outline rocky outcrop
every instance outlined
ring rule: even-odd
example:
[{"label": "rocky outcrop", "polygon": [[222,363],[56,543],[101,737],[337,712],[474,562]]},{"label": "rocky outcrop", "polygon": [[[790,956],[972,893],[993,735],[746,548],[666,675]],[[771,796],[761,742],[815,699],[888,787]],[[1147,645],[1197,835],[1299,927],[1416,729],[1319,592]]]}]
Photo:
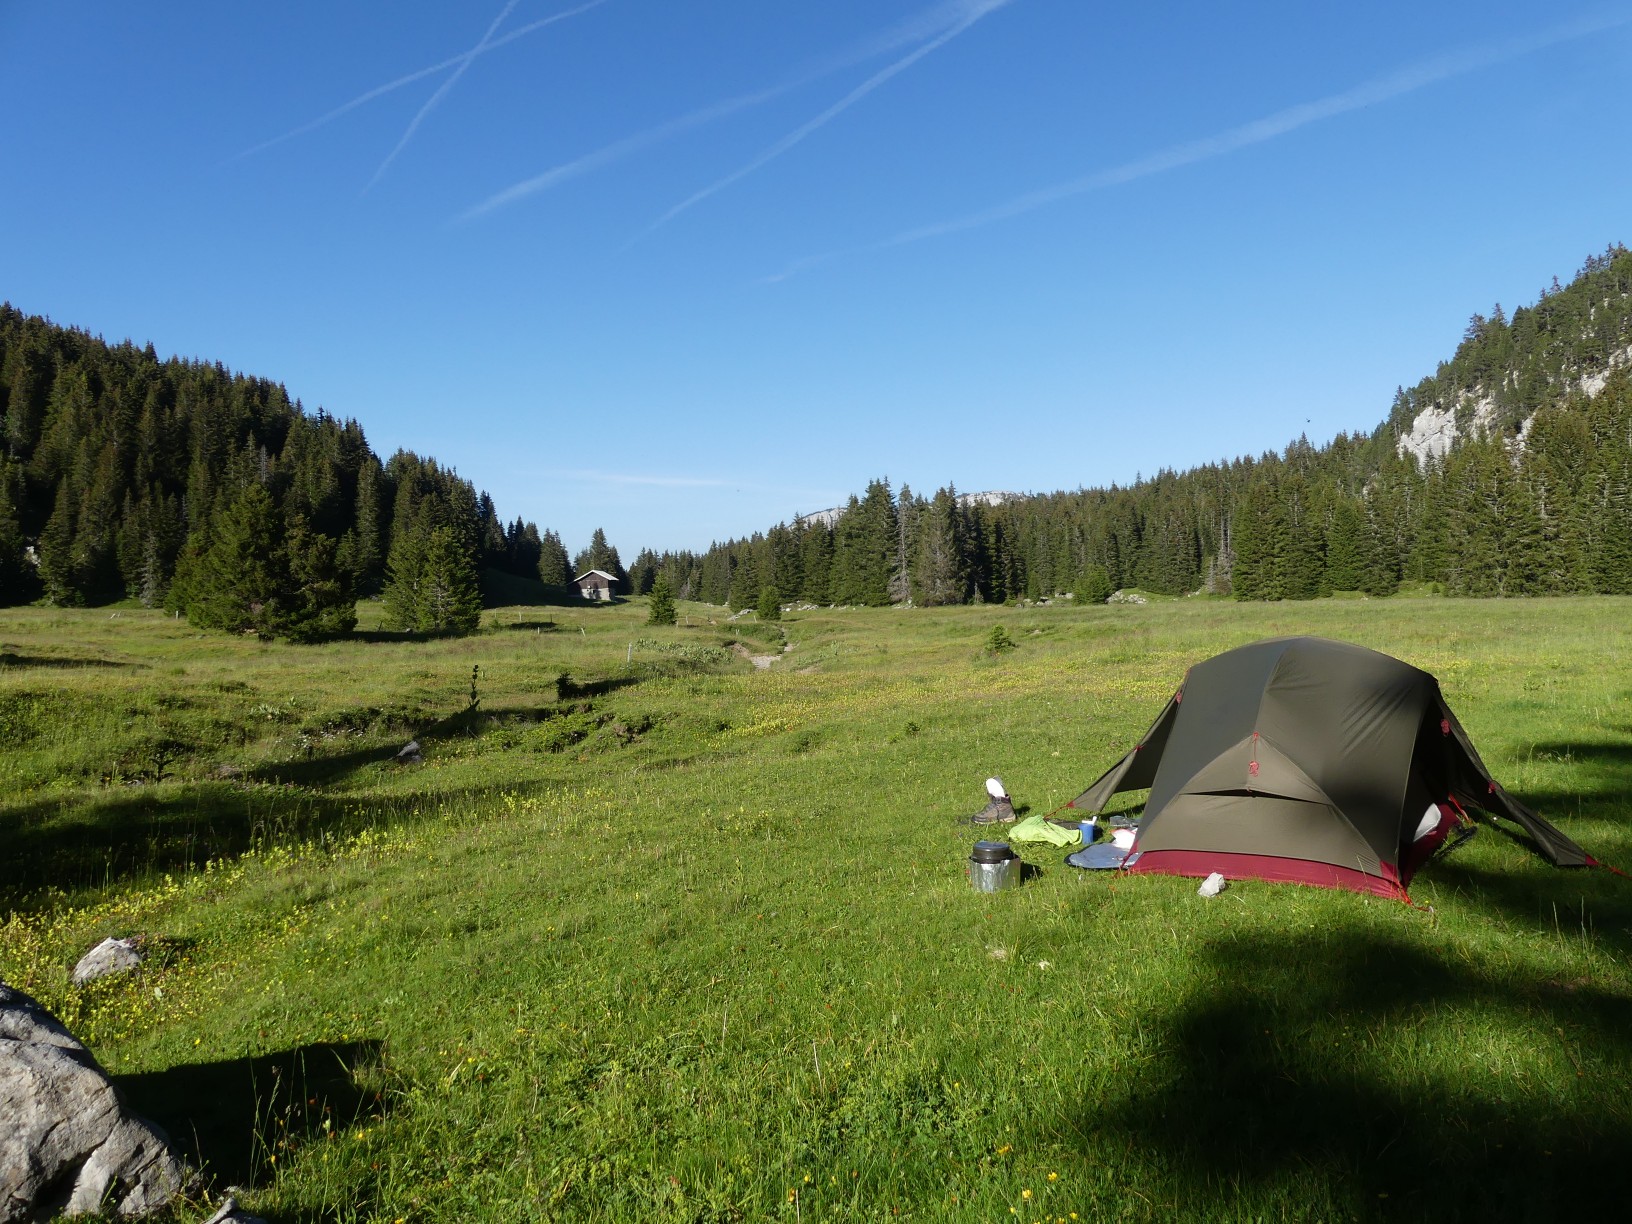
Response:
[{"label": "rocky outcrop", "polygon": [[[1464,392],[1451,404],[1432,404],[1420,411],[1397,442],[1398,454],[1412,456],[1420,463],[1444,457],[1460,438],[1490,436],[1496,430],[1497,406],[1495,399],[1487,392]],[[1583,393],[1590,398],[1600,393],[1615,370],[1632,364],[1632,346],[1610,354],[1605,371],[1583,376],[1565,390]],[[1528,418],[1521,425],[1511,445],[1521,450],[1530,425]],[[1460,415],[1466,425],[1457,425]]]},{"label": "rocky outcrop", "polygon": [[123,1216],[141,1215],[166,1205],[186,1184],[188,1173],[159,1128],[127,1112],[116,1090],[88,1050],[33,998],[0,982],[0,1137],[0,1224],[14,1224],[106,1209]]}]

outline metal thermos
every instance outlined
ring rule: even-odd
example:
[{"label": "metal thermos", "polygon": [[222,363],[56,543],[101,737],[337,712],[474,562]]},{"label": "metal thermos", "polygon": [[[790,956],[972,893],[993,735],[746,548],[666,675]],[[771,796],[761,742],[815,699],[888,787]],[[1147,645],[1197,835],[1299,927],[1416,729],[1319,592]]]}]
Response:
[{"label": "metal thermos", "polygon": [[1007,842],[977,841],[968,861],[968,873],[974,890],[985,892],[993,892],[1020,884],[1022,876],[1022,862]]}]

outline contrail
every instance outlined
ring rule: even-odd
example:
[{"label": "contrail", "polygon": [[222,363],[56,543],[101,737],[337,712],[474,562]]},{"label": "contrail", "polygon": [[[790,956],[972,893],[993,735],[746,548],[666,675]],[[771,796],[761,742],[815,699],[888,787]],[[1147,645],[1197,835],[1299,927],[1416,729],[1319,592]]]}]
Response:
[{"label": "contrail", "polygon": [[457,68],[437,89],[418,111],[392,150],[382,162],[364,189],[365,193],[375,185],[398,155],[406,146],[425,117],[453,87],[468,69],[475,58],[487,49],[498,28],[511,13],[520,0],[506,0],[505,6],[498,16],[493,20],[477,45],[463,57]]},{"label": "contrail", "polygon": [[872,76],[837,102],[781,139],[743,166],[677,204],[631,240],[630,245],[647,236],[689,208],[750,174],[789,150],[885,82],[968,29],[986,15],[1012,2],[1012,0],[973,0],[964,6],[963,16],[958,23]]},{"label": "contrail", "polygon": [[620,140],[510,186],[466,210],[456,220],[469,221],[599,169],[671,137],[762,104],[829,75],[904,46],[945,32],[949,25],[966,21],[970,8],[969,0],[952,0],[919,13],[840,54],[818,61],[793,77],[761,90],[719,101]]},{"label": "contrail", "polygon": [[560,21],[579,15],[604,4],[608,0],[588,0],[576,7],[529,23],[490,41],[476,51],[463,53],[405,75],[367,91],[313,120],[248,148],[225,160],[225,164],[245,158],[322,127],[345,114],[375,99],[446,69],[467,63],[478,54],[485,54]]},{"label": "contrail", "polygon": [[753,94],[743,95],[713,104],[618,141],[511,186],[468,209],[458,217],[458,221],[469,221],[603,167],[642,149],[678,134],[759,104],[793,88],[794,84],[784,84]]},{"label": "contrail", "polygon": [[1141,158],[1047,188],[1036,190],[985,210],[957,218],[910,229],[869,245],[803,257],[762,283],[775,283],[839,258],[872,253],[973,229],[1030,212],[1065,199],[1128,183],[1160,173],[1224,156],[1316,123],[1400,97],[1437,83],[1515,59],[1557,44],[1628,24],[1632,14],[1617,17],[1584,19],[1533,37],[1486,45],[1447,54],[1400,69],[1341,93],[1287,108],[1206,138],[1170,146]]}]

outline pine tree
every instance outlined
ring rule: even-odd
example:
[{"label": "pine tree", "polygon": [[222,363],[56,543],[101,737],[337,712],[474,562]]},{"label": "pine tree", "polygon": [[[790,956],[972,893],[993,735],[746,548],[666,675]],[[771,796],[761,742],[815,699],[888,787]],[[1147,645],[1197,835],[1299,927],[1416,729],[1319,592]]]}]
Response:
[{"label": "pine tree", "polygon": [[287,563],[281,545],[279,526],[271,497],[257,481],[251,480],[212,522],[211,544],[190,580],[185,611],[190,624],[233,632],[254,632],[266,639],[275,636],[281,626],[279,600],[287,584]]},{"label": "pine tree", "polygon": [[468,634],[478,629],[482,607],[477,568],[467,549],[451,528],[439,527],[432,531],[426,543],[418,593],[419,617],[417,626],[422,632]]},{"label": "pine tree", "polygon": [[422,615],[420,594],[429,529],[422,519],[417,525],[411,520],[399,530],[394,531],[382,595],[385,611],[384,624],[387,629],[414,632],[419,630]]},{"label": "pine tree", "polygon": [[1364,514],[1359,505],[1347,498],[1340,498],[1333,507],[1326,537],[1326,565],[1325,586],[1332,591],[1359,591],[1364,581]]},{"label": "pine tree", "polygon": [[64,478],[58,482],[54,508],[38,540],[39,575],[47,601],[57,606],[73,606],[82,602],[74,551],[74,498],[68,480]]},{"label": "pine tree", "polygon": [[303,518],[297,515],[289,524],[285,546],[288,565],[288,583],[280,598],[279,634],[292,641],[307,642],[350,633],[356,623],[355,599],[352,593],[350,573],[338,564],[338,545],[332,537],[311,531]]},{"label": "pine tree", "polygon": [[756,613],[759,620],[764,621],[779,621],[781,617],[780,599],[775,588],[768,585],[761,590],[756,603]]},{"label": "pine tree", "polygon": [[614,593],[626,593],[629,588],[628,575],[621,562],[617,549],[609,543],[603,530],[597,527],[593,533],[591,542],[587,550],[579,556],[578,574],[591,569],[598,569],[613,576],[615,580]]},{"label": "pine tree", "polygon": [[672,626],[677,622],[677,612],[672,589],[666,574],[659,572],[654,579],[650,594],[648,624]]},{"label": "pine tree", "polygon": [[831,578],[833,563],[833,534],[831,528],[820,522],[804,523],[800,551],[802,575],[801,596],[813,605],[826,605],[833,601]]},{"label": "pine tree", "polygon": [[1085,568],[1076,585],[1074,593],[1074,600],[1081,606],[1104,604],[1114,591],[1108,571],[1102,565],[1091,564]]},{"label": "pine tree", "polygon": [[758,574],[758,569],[751,548],[744,548],[733,571],[729,588],[728,605],[734,612],[756,607],[760,596],[761,584]]},{"label": "pine tree", "polygon": [[569,557],[559,535],[553,530],[546,530],[543,535],[538,565],[538,577],[545,586],[558,589],[565,588],[573,576],[569,571]]},{"label": "pine tree", "polygon": [[380,483],[383,474],[378,460],[370,453],[361,461],[357,474],[357,488],[354,510],[354,543],[349,551],[353,586],[358,595],[367,597],[380,593],[384,578],[384,548]]},{"label": "pine tree", "polygon": [[918,601],[925,606],[942,606],[963,603],[967,597],[968,579],[964,564],[964,544],[961,519],[954,491],[948,487],[937,492],[919,516],[919,532],[915,550],[917,566],[913,585]]},{"label": "pine tree", "polygon": [[0,606],[19,604],[32,598],[36,586],[35,577],[24,556],[24,544],[12,489],[12,473],[4,460],[0,460]]},{"label": "pine tree", "polygon": [[389,576],[384,594],[387,628],[422,633],[469,634],[479,626],[481,603],[478,572],[473,558],[452,526],[436,524],[435,515],[422,511],[394,543],[388,565]]}]

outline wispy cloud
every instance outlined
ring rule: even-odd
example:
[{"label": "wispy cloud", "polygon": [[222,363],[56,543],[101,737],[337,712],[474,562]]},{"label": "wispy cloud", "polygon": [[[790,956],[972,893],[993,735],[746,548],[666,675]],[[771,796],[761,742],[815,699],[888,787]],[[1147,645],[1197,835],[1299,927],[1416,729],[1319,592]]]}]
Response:
[{"label": "wispy cloud", "polygon": [[420,108],[391,151],[382,162],[365,188],[365,192],[377,183],[391,164],[406,146],[423,120],[451,90],[478,56],[488,49],[498,28],[515,8],[519,0],[507,0],[506,5],[492,22],[476,46],[465,55],[452,73]]},{"label": "wispy cloud", "polygon": [[838,54],[810,63],[802,71],[767,88],[718,101],[657,125],[511,185],[466,210],[457,219],[462,222],[476,219],[609,165],[680,134],[764,104],[825,77],[905,46],[967,27],[972,9],[979,10],[979,15],[1011,0],[947,0],[889,27]]},{"label": "wispy cloud", "polygon": [[1418,62],[1339,93],[1287,108],[1205,138],[1176,144],[1123,164],[1019,196],[979,212],[910,229],[872,244],[803,257],[764,281],[772,284],[837,259],[872,253],[974,229],[1028,213],[1069,198],[1137,181],[1157,174],[1217,158],[1275,139],[1316,123],[1395,99],[1429,86],[1543,50],[1548,47],[1632,23],[1632,14],[1581,19],[1535,36],[1476,46]]},{"label": "wispy cloud", "polygon": [[1012,0],[972,0],[964,5],[959,21],[923,45],[876,73],[832,105],[776,142],[743,166],[695,193],[671,208],[632,240],[637,241],[661,227],[688,209],[752,173],[791,149],[887,81],[967,30],[982,18],[1012,2]]},{"label": "wispy cloud", "polygon": [[604,4],[608,0],[587,0],[575,7],[523,25],[504,35],[486,40],[475,49],[449,58],[407,74],[365,92],[313,120],[243,150],[225,160],[229,162],[243,159],[285,142],[316,130],[367,103],[449,68],[461,68],[479,55],[486,54],[563,20],[585,13]]},{"label": "wispy cloud", "polygon": [[506,188],[467,210],[458,217],[460,221],[472,220],[599,169],[671,137],[757,105],[793,88],[793,84],[785,84],[752,94],[742,95],[705,107],[618,141]]}]

